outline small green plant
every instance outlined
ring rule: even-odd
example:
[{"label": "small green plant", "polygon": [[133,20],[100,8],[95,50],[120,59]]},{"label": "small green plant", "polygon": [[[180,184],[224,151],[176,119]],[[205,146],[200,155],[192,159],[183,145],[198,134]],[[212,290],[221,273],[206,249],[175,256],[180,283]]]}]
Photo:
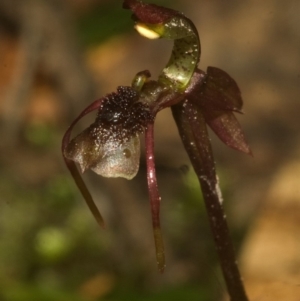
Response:
[{"label": "small green plant", "polygon": [[[142,35],[151,39],[163,38],[174,40],[174,46],[169,61],[156,80],[151,80],[149,70],[137,73],[130,86],[121,86],[114,92],[92,103],[75,119],[65,134],[62,143],[62,151],[66,164],[91,211],[99,224],[104,227],[103,219],[80,175],[75,164],[78,163],[82,172],[89,169],[105,177],[123,177],[131,180],[138,172],[140,152],[140,134],[145,133],[147,176],[157,261],[159,271],[163,272],[165,268],[165,257],[160,222],[159,211],[161,198],[159,194],[156,176],[154,153],[154,137],[153,128],[157,113],[166,108],[171,108],[181,138],[199,180],[217,250],[226,284],[232,301],[248,301],[240,276],[222,204],[222,197],[216,173],[212,150],[207,130],[207,124],[225,144],[234,149],[250,154],[252,154],[234,113],[241,113],[243,103],[240,91],[236,83],[227,73],[216,67],[208,67],[206,72],[197,68],[200,57],[200,44],[197,30],[192,22],[182,14],[174,10],[135,0],[124,0],[123,7],[132,11],[136,29]],[[73,127],[81,118],[94,110],[99,110],[95,122],[72,140],[70,138]]]}]

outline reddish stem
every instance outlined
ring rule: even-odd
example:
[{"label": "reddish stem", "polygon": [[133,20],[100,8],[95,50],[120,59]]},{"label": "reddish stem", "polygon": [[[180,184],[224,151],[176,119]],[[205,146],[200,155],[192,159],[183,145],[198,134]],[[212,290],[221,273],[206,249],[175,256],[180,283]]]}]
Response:
[{"label": "reddish stem", "polygon": [[165,270],[165,256],[161,230],[160,225],[160,220],[159,215],[161,198],[159,194],[158,188],[155,168],[154,153],[154,124],[150,122],[147,126],[145,133],[146,153],[147,173],[147,177],[149,196],[151,209],[153,229],[154,233],[154,237],[156,250],[156,255],[158,268],[161,273]]}]

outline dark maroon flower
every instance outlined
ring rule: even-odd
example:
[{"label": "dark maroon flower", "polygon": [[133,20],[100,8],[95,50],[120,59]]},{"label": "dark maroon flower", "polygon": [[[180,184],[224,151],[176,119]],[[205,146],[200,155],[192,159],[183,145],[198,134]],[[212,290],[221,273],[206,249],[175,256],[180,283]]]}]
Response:
[{"label": "dark maroon flower", "polygon": [[[140,146],[139,134],[145,133],[147,177],[158,268],[162,272],[165,267],[165,257],[160,225],[159,210],[161,198],[158,191],[155,167],[153,130],[156,114],[163,109],[171,107],[181,138],[199,180],[222,269],[229,293],[232,301],[248,301],[245,293],[236,262],[234,252],[222,206],[222,197],[216,173],[212,150],[207,130],[207,124],[227,146],[251,155],[251,151],[245,140],[243,133],[234,113],[242,113],[242,100],[240,91],[236,83],[227,73],[216,67],[208,67],[207,73],[197,68],[200,56],[200,44],[197,30],[191,21],[179,12],[166,8],[133,0],[124,0],[123,7],[132,10],[136,29],[143,35],[149,38],[165,38],[175,40],[170,60],[159,76],[157,80],[150,80],[150,72],[146,70],[138,73],[133,80],[131,87],[118,86],[117,91],[97,100],[85,109],[73,122],[64,136],[62,144],[62,152],[66,163],[93,214],[100,225],[104,226],[103,220],[74,163],[78,163],[82,172],[90,168],[100,175],[107,177],[122,177],[130,179],[136,175],[139,166]],[[70,141],[71,132],[75,124],[85,115],[97,109],[98,113],[95,122],[80,134]]]}]

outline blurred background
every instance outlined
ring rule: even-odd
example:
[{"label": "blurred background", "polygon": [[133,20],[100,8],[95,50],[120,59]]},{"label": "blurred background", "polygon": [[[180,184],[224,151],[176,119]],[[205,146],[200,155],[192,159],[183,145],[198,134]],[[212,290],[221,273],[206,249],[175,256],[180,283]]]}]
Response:
[{"label": "blurred background", "polygon": [[[104,232],[98,227],[64,165],[60,150],[61,139],[70,122],[93,100],[115,90],[118,85],[130,85],[132,79],[138,71],[149,69],[155,79],[168,59],[173,44],[167,41],[150,41],[139,36],[133,29],[129,11],[122,10],[122,0],[0,0],[0,200],[0,301],[20,301],[173,300],[220,300],[226,291],[219,268],[200,190],[186,154],[183,149],[169,110],[160,113],[156,122],[155,147],[159,188],[162,196],[161,218],[166,250],[167,268],[163,275],[157,273],[146,180],[146,172],[143,153],[139,174],[131,181],[120,179],[104,179],[90,172],[85,173],[84,178],[105,218],[107,228]],[[238,116],[254,154],[253,158],[238,153],[225,147],[212,134],[212,139],[217,167],[225,200],[225,207],[246,287],[253,301],[300,301],[300,141],[299,137],[300,87],[300,2],[296,0],[283,1],[275,0],[230,0],[190,1],[152,0],[157,4],[168,6],[183,12],[194,21],[199,31],[202,47],[200,68],[206,70],[207,66],[216,66],[228,72],[238,83],[244,99],[244,115]],[[92,122],[95,114],[90,114],[73,131],[78,132]]]}]

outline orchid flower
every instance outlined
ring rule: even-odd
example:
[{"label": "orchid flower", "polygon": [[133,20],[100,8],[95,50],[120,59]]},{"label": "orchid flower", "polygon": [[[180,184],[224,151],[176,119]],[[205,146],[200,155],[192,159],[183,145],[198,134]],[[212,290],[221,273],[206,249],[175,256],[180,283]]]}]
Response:
[{"label": "orchid flower", "polygon": [[[242,113],[242,100],[240,91],[236,83],[227,73],[216,67],[208,67],[206,73],[198,68],[200,53],[200,43],[197,30],[192,22],[181,13],[171,9],[135,0],[124,0],[123,8],[132,10],[136,30],[142,35],[150,39],[166,38],[175,41],[171,56],[166,66],[161,72],[157,80],[152,80],[148,70],[137,73],[130,86],[119,86],[116,91],[97,100],[80,113],[67,130],[62,140],[62,151],[65,162],[92,213],[99,224],[104,227],[103,219],[80,175],[75,163],[79,165],[81,173],[89,169],[104,177],[122,177],[131,180],[138,172],[140,156],[140,134],[145,133],[147,177],[158,269],[163,272],[165,268],[165,258],[160,221],[160,196],[157,183],[154,155],[154,124],[157,113],[170,106],[181,138],[199,180],[222,269],[231,300],[236,301],[248,301],[240,276],[222,204],[222,197],[216,173],[212,150],[207,130],[208,125],[227,146],[247,154],[252,154],[246,142],[243,133],[234,113]],[[80,119],[93,110],[99,110],[95,122],[77,136],[71,140],[71,132],[74,126]]]}]

